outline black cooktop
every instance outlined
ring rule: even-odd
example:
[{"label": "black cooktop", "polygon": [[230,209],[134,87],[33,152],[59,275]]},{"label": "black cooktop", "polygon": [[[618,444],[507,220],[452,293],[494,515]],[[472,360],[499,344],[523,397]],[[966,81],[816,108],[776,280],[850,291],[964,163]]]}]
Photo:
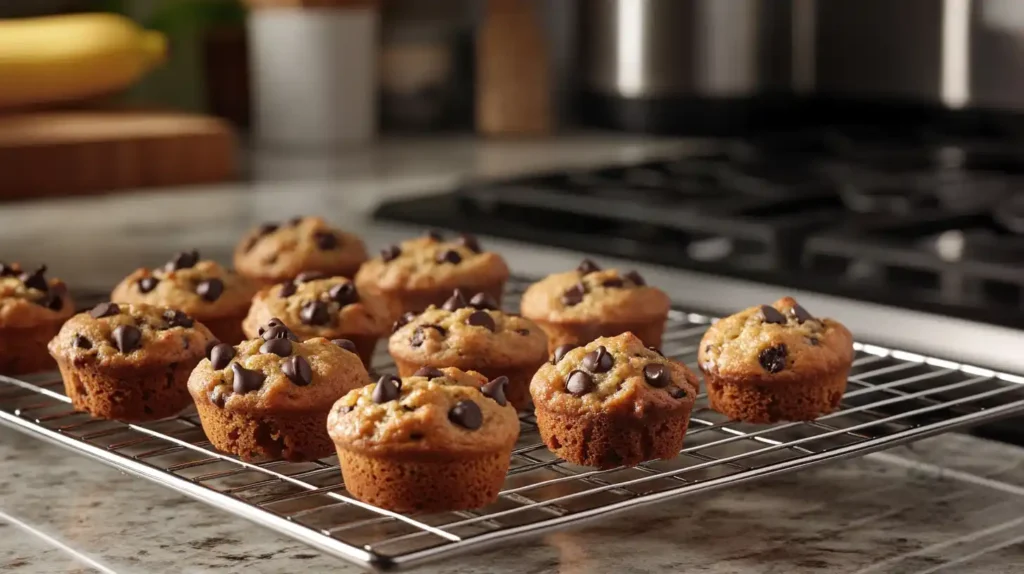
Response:
[{"label": "black cooktop", "polygon": [[443,194],[383,204],[376,213],[377,218],[476,232],[749,279],[941,313],[1013,327],[1024,327],[1024,146],[1020,139],[994,129],[928,127],[902,128],[827,127],[721,142],[714,152],[642,163],[547,173],[501,181],[471,182]]}]

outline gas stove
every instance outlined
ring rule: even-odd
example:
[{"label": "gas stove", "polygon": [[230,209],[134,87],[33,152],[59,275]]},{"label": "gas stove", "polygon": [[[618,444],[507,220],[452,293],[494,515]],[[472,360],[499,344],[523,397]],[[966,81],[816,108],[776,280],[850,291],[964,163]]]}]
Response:
[{"label": "gas stove", "polygon": [[946,125],[906,128],[824,127],[720,142],[708,152],[639,163],[540,174],[501,181],[473,181],[445,193],[384,204],[376,211],[377,218],[469,231],[725,275],[1019,328],[1024,327],[1024,186],[1024,147],[1016,137],[997,129]]}]

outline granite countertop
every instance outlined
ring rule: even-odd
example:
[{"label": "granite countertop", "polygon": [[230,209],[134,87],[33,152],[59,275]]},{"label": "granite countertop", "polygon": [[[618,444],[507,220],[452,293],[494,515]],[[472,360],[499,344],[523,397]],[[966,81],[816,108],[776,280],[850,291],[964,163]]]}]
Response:
[{"label": "granite countertop", "polygon": [[[671,501],[569,530],[424,567],[423,572],[586,572],[831,573],[1019,572],[1024,554],[1024,450],[963,435],[945,435],[886,452]],[[314,212],[364,234],[373,248],[408,234],[409,230],[370,223],[366,214],[380,199],[448,186],[466,176],[493,176],[566,165],[629,160],[692,145],[678,142],[583,136],[543,142],[480,143],[468,140],[390,142],[368,150],[322,158],[255,155],[252,182],[122,196],[5,205],[0,214],[1,258],[50,263],[55,272],[79,287],[103,289],[136,266],[163,261],[171,251],[194,246],[225,262],[239,233],[254,222]],[[356,572],[360,569],[197,501],[4,427],[0,427],[0,573],[117,572],[156,574],[166,572]],[[536,273],[562,268],[578,255],[497,241],[514,269]]]}]

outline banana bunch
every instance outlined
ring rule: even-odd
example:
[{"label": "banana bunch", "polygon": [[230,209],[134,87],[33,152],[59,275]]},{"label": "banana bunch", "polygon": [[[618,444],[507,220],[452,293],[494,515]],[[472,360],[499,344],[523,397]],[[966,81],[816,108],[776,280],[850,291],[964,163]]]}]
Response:
[{"label": "banana bunch", "polygon": [[73,101],[118,91],[130,86],[144,74],[163,61],[167,52],[167,41],[163,34],[142,29],[129,19],[113,14],[95,13],[20,19],[0,20],[0,108]]}]

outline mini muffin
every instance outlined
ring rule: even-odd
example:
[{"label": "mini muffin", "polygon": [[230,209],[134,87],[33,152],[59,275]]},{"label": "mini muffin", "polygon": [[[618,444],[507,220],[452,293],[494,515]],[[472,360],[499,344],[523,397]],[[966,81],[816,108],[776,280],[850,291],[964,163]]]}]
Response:
[{"label": "mini muffin", "polygon": [[217,449],[250,460],[282,457],[291,461],[313,460],[330,454],[334,448],[325,430],[328,414],[334,402],[350,390],[369,384],[369,377],[350,341],[315,338],[302,342],[283,324],[275,322],[266,326],[261,338],[244,341],[238,345],[218,344],[210,349],[209,358],[200,362],[188,380],[188,389],[195,402],[206,436]]},{"label": "mini muffin", "polygon": [[431,305],[441,305],[457,287],[468,293],[482,292],[500,304],[504,285],[509,276],[509,270],[503,258],[496,253],[483,251],[475,237],[465,234],[452,241],[446,241],[438,232],[431,232],[424,236],[385,248],[379,257],[366,262],[356,275],[355,281],[361,292],[377,292],[393,303],[391,307],[404,312],[421,312]]},{"label": "mini muffin", "polygon": [[186,383],[193,369],[204,357],[206,350],[216,340],[207,328],[180,311],[140,304],[101,303],[91,310],[74,316],[64,324],[59,333],[49,344],[49,351],[58,363],[64,381],[66,393],[75,408],[102,418],[135,421],[155,420],[176,414],[191,403]]},{"label": "mini muffin", "polygon": [[201,260],[197,251],[179,253],[163,267],[152,269],[140,268],[121,281],[112,292],[112,301],[127,303],[143,303],[180,310],[204,324],[220,341],[233,344],[244,338],[241,323],[247,312],[256,288],[249,280],[223,268],[214,261]]},{"label": "mini muffin", "polygon": [[699,386],[696,376],[682,364],[663,356],[631,333],[625,333],[614,337],[600,338],[582,347],[563,346],[558,349],[550,362],[539,369],[530,386],[535,408],[537,424],[542,438],[550,450],[568,462],[605,469],[622,465],[633,466],[648,460],[675,457],[681,448]]},{"label": "mini muffin", "polygon": [[648,345],[660,347],[670,304],[668,296],[661,290],[648,286],[636,270],[623,274],[614,269],[602,270],[589,260],[584,260],[575,271],[551,275],[529,287],[521,299],[521,314],[535,322],[547,333],[550,351],[564,344],[582,344],[602,336],[615,336],[625,332],[632,332]]},{"label": "mini muffin", "polygon": [[328,421],[328,429],[336,447],[346,489],[356,498],[379,507],[399,512],[437,512],[477,508],[493,502],[498,496],[510,464],[511,452],[518,437],[519,423],[515,410],[503,395],[503,380],[489,381],[478,373],[447,368],[436,372],[400,379],[391,375],[383,375],[377,383],[352,391],[335,404]]},{"label": "mini muffin", "polygon": [[283,322],[302,340],[317,337],[332,339],[347,339],[353,342],[365,366],[369,367],[378,340],[390,333],[393,314],[387,307],[385,302],[375,295],[359,293],[353,282],[343,277],[323,277],[307,271],[294,280],[261,290],[254,298],[248,314],[243,323],[243,330],[248,338],[260,337],[259,327],[276,318]]},{"label": "mini muffin", "polygon": [[65,284],[58,279],[45,279],[46,266],[41,266],[33,271],[23,271],[19,263],[9,264],[0,262],[0,374],[11,375],[26,374],[54,368],[54,363],[47,351],[47,344],[57,333],[62,323],[74,314],[74,306]]},{"label": "mini muffin", "polygon": [[754,423],[768,423],[784,420],[811,420],[837,409],[843,395],[854,354],[851,334],[843,325],[831,319],[815,318],[789,296],[768,305],[754,306],[716,322],[705,334],[700,344],[698,356],[699,365],[705,376],[710,407],[734,419]]},{"label": "mini muffin", "polygon": [[467,302],[460,290],[456,291],[441,307],[432,306],[418,316],[400,318],[389,342],[389,352],[396,362],[400,375],[409,376],[423,368],[453,367],[476,371],[491,379],[504,376],[508,379],[506,394],[510,402],[519,410],[528,409],[530,404],[529,385],[538,368],[547,360],[547,339],[543,331],[530,320],[498,311],[496,302],[483,293],[476,294]]},{"label": "mini muffin", "polygon": [[303,272],[315,272],[328,276],[354,277],[360,266],[368,258],[364,243],[358,236],[329,226],[322,217],[296,217],[283,224],[265,223],[251,230],[239,243],[234,252],[234,266],[238,272],[260,285],[269,286],[293,279]]}]

